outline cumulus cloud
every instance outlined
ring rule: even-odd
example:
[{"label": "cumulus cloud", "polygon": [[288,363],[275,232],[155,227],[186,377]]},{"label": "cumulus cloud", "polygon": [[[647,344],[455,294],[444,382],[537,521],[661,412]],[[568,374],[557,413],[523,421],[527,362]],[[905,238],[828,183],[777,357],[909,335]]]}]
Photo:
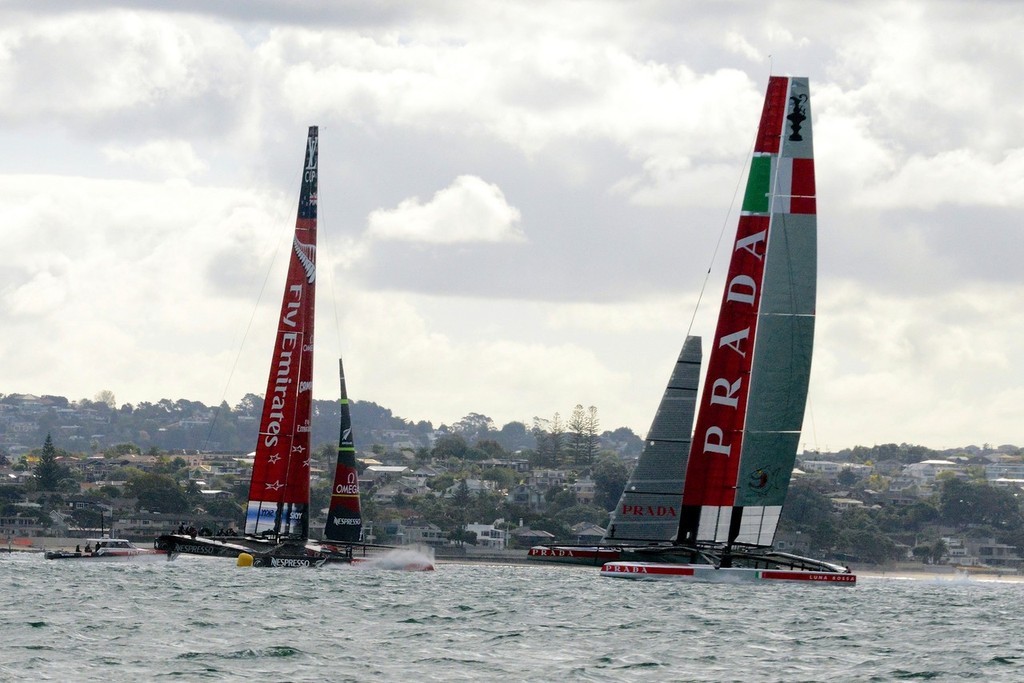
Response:
[{"label": "cumulus cloud", "polygon": [[45,14],[3,22],[0,35],[0,111],[0,117],[27,126],[34,120],[56,121],[68,129],[95,134],[101,130],[121,138],[137,136],[145,130],[192,129],[221,128],[236,117],[224,113],[246,105],[238,96],[248,82],[251,65],[244,57],[243,40],[237,31],[223,24],[181,14],[174,15],[106,9],[76,11],[72,5],[67,13]]},{"label": "cumulus cloud", "polygon": [[[274,249],[290,240],[304,126],[321,124],[321,304],[330,311],[332,275],[343,294],[343,329],[317,328],[320,353],[338,336],[360,397],[384,403],[409,419],[453,420],[480,410],[499,422],[597,404],[607,425],[646,429],[693,313],[716,243],[736,225],[725,217],[748,158],[768,71],[811,77],[820,221],[819,323],[807,438],[835,448],[884,439],[940,445],[1015,439],[1024,377],[1009,353],[1021,337],[1016,260],[1023,176],[1021,20],[1002,3],[866,2],[807,11],[801,2],[708,3],[697,10],[674,3],[524,2],[307,9],[272,3],[184,5],[169,12],[112,1],[79,2],[0,2],[0,247],[0,308],[7,322],[0,353],[0,390],[90,396],[107,387],[128,401],[186,397],[214,403],[222,398],[225,368],[236,366],[234,399],[265,384],[265,346],[237,352],[239,331],[272,329],[283,271]],[[721,283],[715,279],[704,292],[691,332],[711,334]],[[334,395],[333,363],[318,361],[326,393]]]},{"label": "cumulus cloud", "polygon": [[153,171],[160,175],[174,178],[191,176],[206,171],[207,165],[196,154],[191,144],[184,141],[162,140],[155,140],[133,147],[110,145],[104,147],[103,152],[108,159],[135,167]]},{"label": "cumulus cloud", "polygon": [[458,177],[447,187],[437,192],[430,201],[423,203],[417,198],[404,199],[396,208],[389,210],[376,210],[369,215],[367,235],[377,239],[447,244],[474,242],[522,242],[527,239],[519,226],[520,211],[508,203],[500,188],[475,176],[466,175]]}]

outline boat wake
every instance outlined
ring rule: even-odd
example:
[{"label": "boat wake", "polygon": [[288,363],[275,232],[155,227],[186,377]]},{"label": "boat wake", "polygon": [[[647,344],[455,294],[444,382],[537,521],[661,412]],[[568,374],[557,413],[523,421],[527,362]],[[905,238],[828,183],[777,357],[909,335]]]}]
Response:
[{"label": "boat wake", "polygon": [[408,571],[434,571],[434,557],[431,549],[395,549],[377,556],[363,559],[359,558],[353,562],[353,567],[360,569],[378,569]]}]

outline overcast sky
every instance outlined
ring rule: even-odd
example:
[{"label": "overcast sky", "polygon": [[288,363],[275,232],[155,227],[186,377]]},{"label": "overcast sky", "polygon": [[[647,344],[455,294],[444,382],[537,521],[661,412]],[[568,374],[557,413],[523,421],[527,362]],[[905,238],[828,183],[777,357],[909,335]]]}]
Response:
[{"label": "overcast sky", "polygon": [[728,248],[737,220],[736,206],[769,74],[807,76],[811,84],[818,188],[819,270],[816,342],[802,448],[832,449],[901,441],[938,448],[1024,442],[1024,283],[1021,272],[1024,195],[1024,4],[998,1],[766,2],[597,1],[404,2],[5,0],[0,15],[0,393],[57,394],[76,400],[110,389],[119,404],[182,398],[229,405],[265,386],[294,218],[307,125],[320,125],[320,231],[315,396],[337,398],[336,357],[344,356],[350,397],[380,403],[404,418],[450,424],[475,411],[503,423],[569,415],[575,405],[596,406],[603,429],[627,426],[645,435],[685,334],[713,335]]}]

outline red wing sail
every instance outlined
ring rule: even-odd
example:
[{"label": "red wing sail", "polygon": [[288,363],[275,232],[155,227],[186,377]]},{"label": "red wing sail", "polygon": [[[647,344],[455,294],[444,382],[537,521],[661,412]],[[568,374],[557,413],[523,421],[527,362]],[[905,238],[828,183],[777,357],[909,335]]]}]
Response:
[{"label": "red wing sail", "polygon": [[335,474],[328,516],[324,531],[324,540],[353,543],[360,541],[361,533],[361,517],[360,498],[349,402],[347,394],[342,362],[339,358],[339,369],[341,389],[340,398],[340,433]]},{"label": "red wing sail", "polygon": [[312,125],[308,133],[304,168],[293,243],[258,437],[245,522],[245,533],[308,538],[310,453],[316,246],[317,242],[318,128]]},{"label": "red wing sail", "polygon": [[771,545],[791,475],[805,407],[813,340],[816,263],[816,216],[809,90],[806,78],[772,77],[769,82],[717,326],[713,341],[686,474],[678,541]]}]

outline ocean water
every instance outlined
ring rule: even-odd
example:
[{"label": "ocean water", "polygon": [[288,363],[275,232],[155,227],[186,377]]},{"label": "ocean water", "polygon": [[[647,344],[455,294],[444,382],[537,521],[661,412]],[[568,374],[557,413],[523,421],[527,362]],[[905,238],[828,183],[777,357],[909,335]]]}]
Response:
[{"label": "ocean water", "polygon": [[495,681],[1020,681],[1024,680],[1024,583],[945,578],[922,580],[862,577],[855,588],[817,585],[711,585],[619,580],[600,577],[594,568],[439,563],[435,572],[407,572],[330,566],[316,570],[237,568],[232,560],[190,557],[144,564],[86,564],[17,554],[0,556],[0,681],[93,681]]}]

